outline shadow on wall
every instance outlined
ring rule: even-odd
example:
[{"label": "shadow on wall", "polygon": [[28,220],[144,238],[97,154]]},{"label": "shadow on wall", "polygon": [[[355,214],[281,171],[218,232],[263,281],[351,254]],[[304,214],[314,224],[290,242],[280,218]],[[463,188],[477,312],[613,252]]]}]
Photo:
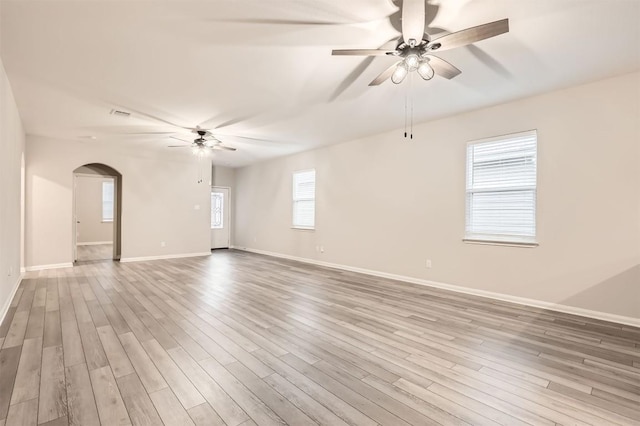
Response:
[{"label": "shadow on wall", "polygon": [[[534,308],[520,309],[513,306],[505,306],[500,301],[493,310],[485,313],[490,318],[488,324],[489,330],[488,349],[501,358],[509,360],[527,360],[527,367],[567,371],[567,366],[571,366],[570,376],[580,376],[584,367],[582,359],[577,362],[571,358],[582,357],[586,354],[597,362],[604,362],[629,366],[640,360],[640,356],[632,352],[640,339],[640,328],[625,324],[590,318],[567,313]],[[640,319],[640,263],[559,302],[559,305],[576,306],[602,312],[619,312],[623,315],[635,319]],[[500,330],[506,329],[516,333],[509,341],[493,340],[495,320],[501,321]],[[608,380],[613,373],[600,369],[598,374]],[[508,315],[514,315],[514,309],[518,316],[518,322],[512,322]],[[562,389],[563,385],[554,384],[557,388]]]},{"label": "shadow on wall", "polygon": [[640,263],[584,290],[567,298],[560,303],[564,305],[575,306],[602,312],[618,312],[622,315],[640,319]]}]

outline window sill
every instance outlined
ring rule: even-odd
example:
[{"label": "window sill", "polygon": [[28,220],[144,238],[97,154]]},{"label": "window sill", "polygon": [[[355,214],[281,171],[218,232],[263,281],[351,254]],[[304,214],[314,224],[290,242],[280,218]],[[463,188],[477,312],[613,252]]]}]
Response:
[{"label": "window sill", "polygon": [[293,226],[290,228],[294,230],[311,231],[315,231],[315,227],[305,227],[297,226]]},{"label": "window sill", "polygon": [[462,241],[465,243],[470,244],[489,245],[504,246],[524,248],[534,248],[540,245],[536,242],[512,241],[495,240],[487,239],[464,238]]},{"label": "window sill", "polygon": [[105,223],[112,223],[115,221],[111,220],[103,220],[100,222]]}]

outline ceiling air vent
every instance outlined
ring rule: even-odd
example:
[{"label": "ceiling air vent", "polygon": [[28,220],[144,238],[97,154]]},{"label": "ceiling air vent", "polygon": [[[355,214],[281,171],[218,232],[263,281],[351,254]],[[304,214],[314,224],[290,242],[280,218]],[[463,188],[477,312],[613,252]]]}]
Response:
[{"label": "ceiling air vent", "polygon": [[114,115],[124,117],[128,117],[132,114],[129,112],[113,109],[110,112],[111,115]]}]

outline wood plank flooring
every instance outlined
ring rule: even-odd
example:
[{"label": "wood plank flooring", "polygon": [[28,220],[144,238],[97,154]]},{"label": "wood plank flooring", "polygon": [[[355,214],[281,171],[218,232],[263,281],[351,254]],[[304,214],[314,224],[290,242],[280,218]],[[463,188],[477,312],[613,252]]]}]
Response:
[{"label": "wood plank flooring", "polygon": [[0,328],[0,425],[283,425],[631,425],[640,425],[640,329],[357,274],[240,252],[217,251],[209,257],[133,263],[90,262],[71,268],[30,273],[23,281]]},{"label": "wood plank flooring", "polygon": [[86,261],[105,260],[113,258],[113,244],[96,244],[92,245],[77,245],[77,261]]}]

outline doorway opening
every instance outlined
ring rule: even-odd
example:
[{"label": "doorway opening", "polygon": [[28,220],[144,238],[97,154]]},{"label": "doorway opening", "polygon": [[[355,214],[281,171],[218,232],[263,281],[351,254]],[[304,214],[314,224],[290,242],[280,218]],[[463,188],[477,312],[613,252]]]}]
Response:
[{"label": "doorway opening", "polygon": [[104,164],[90,163],[77,168],[73,172],[73,247],[74,263],[79,262],[119,260],[121,255],[122,176],[117,170]]},{"label": "doorway opening", "polygon": [[228,249],[230,245],[230,202],[229,198],[230,188],[226,187],[213,186],[211,189],[211,249]]}]

